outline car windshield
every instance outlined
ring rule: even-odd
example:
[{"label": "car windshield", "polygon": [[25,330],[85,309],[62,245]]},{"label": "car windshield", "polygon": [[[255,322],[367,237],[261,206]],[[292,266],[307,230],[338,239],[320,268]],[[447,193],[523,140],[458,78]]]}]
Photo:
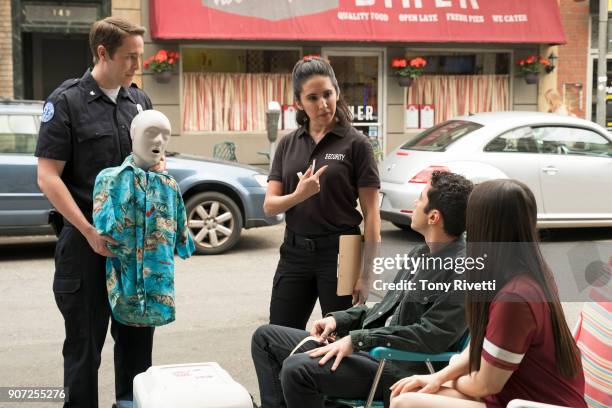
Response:
[{"label": "car windshield", "polygon": [[461,120],[450,120],[425,131],[412,140],[404,144],[400,149],[411,150],[436,151],[444,151],[450,145],[464,136],[482,127],[482,125],[472,122]]},{"label": "car windshield", "polygon": [[30,114],[0,114],[0,153],[34,154],[40,123],[39,116]]}]

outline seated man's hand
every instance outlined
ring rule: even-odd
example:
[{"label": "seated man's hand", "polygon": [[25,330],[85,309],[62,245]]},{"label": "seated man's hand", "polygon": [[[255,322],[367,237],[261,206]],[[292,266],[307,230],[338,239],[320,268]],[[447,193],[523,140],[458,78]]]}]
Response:
[{"label": "seated man's hand", "polygon": [[324,343],[336,329],[336,321],[331,315],[322,319],[315,321],[311,330],[310,335],[316,337],[316,340],[321,343]]},{"label": "seated man's hand", "polygon": [[308,355],[313,358],[325,356],[319,360],[319,365],[323,365],[333,357],[336,356],[330,371],[335,371],[339,365],[343,358],[353,353],[353,348],[350,336],[345,336],[345,337],[333,343],[331,343],[325,346],[314,349],[308,352]]}]

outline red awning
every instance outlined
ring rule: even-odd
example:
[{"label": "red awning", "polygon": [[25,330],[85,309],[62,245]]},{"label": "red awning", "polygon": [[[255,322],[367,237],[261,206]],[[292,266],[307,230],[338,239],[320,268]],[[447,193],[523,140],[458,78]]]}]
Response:
[{"label": "red awning", "polygon": [[277,40],[401,42],[534,43],[562,44],[565,40],[557,0],[184,0],[178,1],[150,0],[150,25],[153,39]]}]

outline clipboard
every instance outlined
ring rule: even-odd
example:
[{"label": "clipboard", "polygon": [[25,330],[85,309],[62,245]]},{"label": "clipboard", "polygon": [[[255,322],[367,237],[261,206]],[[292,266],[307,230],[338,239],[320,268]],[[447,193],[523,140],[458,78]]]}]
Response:
[{"label": "clipboard", "polygon": [[352,295],[354,287],[361,273],[363,239],[363,235],[341,235],[339,239],[339,248],[337,274],[337,295],[340,296]]}]

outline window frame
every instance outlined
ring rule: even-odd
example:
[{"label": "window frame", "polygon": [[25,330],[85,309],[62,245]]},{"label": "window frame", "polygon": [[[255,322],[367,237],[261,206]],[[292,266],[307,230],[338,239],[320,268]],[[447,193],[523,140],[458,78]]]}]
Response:
[{"label": "window frame", "polygon": [[35,146],[39,135],[40,125],[41,123],[40,114],[31,113],[9,112],[0,113],[0,116],[8,116],[6,117],[15,116],[23,116],[31,118],[33,122],[35,129],[35,133],[0,133],[0,135],[15,135],[13,136],[22,135],[30,135],[34,136],[35,143],[34,144],[34,150],[25,152],[6,152],[0,151],[0,155],[16,155],[33,156],[35,152]]},{"label": "window frame", "polygon": [[[452,119],[436,125],[421,132],[415,137],[403,144],[400,148],[402,150],[409,150],[425,152],[444,152],[451,146],[458,141],[468,135],[483,128],[485,126],[479,123],[463,119]],[[423,149],[415,148],[415,144],[419,141],[427,137],[432,133],[440,128],[447,126],[452,123],[462,123],[454,129],[450,130],[451,131],[470,125],[475,127],[473,129],[463,134],[459,137],[453,140],[440,149]],[[442,135],[440,135],[434,140],[436,140]],[[412,145],[406,146],[412,143]]]},{"label": "window frame", "polygon": [[[185,44],[178,47],[181,56],[184,50],[190,48],[201,48],[237,50],[266,50],[289,51],[299,51],[299,58],[302,58],[304,54],[304,46],[282,46],[280,45],[260,46],[245,44],[237,44],[225,45],[210,43],[197,43],[195,44]],[[180,126],[180,134],[185,135],[248,135],[250,134],[265,135],[266,131],[191,131],[183,130],[184,106],[183,102],[184,96],[183,71],[183,59],[179,58],[179,102]]]},{"label": "window frame", "polygon": [[[532,129],[534,127],[531,125],[526,125],[524,126],[519,126],[506,131],[496,136],[486,143],[482,149],[482,153],[501,153],[518,154],[516,153],[523,154],[542,154],[540,151],[532,152],[510,151],[490,151],[486,150],[488,146],[492,144],[496,140],[506,135],[516,131],[520,129],[528,128]],[[536,143],[538,142],[534,139],[533,139]],[[515,140],[519,140],[519,138]]]},{"label": "window frame", "polygon": [[[576,129],[591,132],[601,137],[608,142],[608,144],[612,146],[612,139],[603,134],[595,129],[592,129],[588,127],[580,126],[567,125],[557,124],[542,124],[544,125],[529,126],[535,128],[542,128],[561,127],[571,129]],[[612,158],[612,155],[599,155],[589,154],[569,153],[547,152],[539,152],[542,154],[561,156],[586,157]]]},{"label": "window frame", "polygon": [[[538,150],[538,152],[529,152],[507,151],[487,151],[486,148],[496,140],[506,135],[519,129],[526,128],[534,129],[537,128],[543,128],[558,127],[575,129],[592,132],[598,135],[612,145],[612,138],[606,135],[601,133],[598,129],[594,129],[589,127],[569,124],[552,123],[550,124],[542,123],[544,124],[532,124],[516,127],[508,130],[496,136],[484,145],[482,149],[482,153],[512,153],[535,154],[542,154],[564,156],[591,157],[607,158],[603,155],[575,154],[563,154],[552,152],[547,152]],[[539,140],[533,138],[536,142]]]}]

